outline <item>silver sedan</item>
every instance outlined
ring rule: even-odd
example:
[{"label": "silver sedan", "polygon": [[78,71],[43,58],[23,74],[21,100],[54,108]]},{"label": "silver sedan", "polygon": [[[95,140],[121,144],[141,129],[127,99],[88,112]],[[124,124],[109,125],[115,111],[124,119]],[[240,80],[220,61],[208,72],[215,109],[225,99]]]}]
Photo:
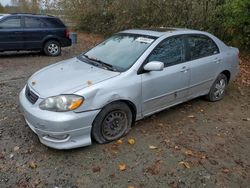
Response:
[{"label": "silver sedan", "polygon": [[128,133],[134,122],[157,112],[200,96],[205,96],[210,101],[217,101],[222,99],[225,93],[225,89],[229,82],[234,79],[239,70],[239,49],[225,45],[221,40],[208,33],[194,30],[171,28],[162,28],[158,30],[128,30],[120,32],[114,35],[90,50],[74,58],[62,61],[44,68],[32,75],[21,92],[19,97],[22,110],[28,126],[36,133],[43,144],[56,149],[68,149],[90,145],[93,139],[99,143],[106,143],[118,139]]}]

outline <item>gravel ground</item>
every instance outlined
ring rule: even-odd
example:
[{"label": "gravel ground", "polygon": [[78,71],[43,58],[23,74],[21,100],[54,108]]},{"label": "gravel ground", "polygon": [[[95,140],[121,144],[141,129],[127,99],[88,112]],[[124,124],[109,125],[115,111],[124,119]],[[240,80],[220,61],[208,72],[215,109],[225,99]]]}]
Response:
[{"label": "gravel ground", "polygon": [[[92,187],[117,187],[121,188],[158,187],[250,187],[250,88],[248,83],[250,75],[248,70],[244,69],[236,82],[230,84],[226,93],[224,100],[214,103],[208,102],[202,98],[196,99],[169,109],[137,122],[128,135],[119,141],[103,145],[94,144],[91,146],[72,150],[60,151],[48,148],[40,143],[37,137],[27,126],[19,110],[18,99],[18,94],[31,74],[45,66],[64,59],[70,58],[100,41],[102,37],[82,33],[79,37],[80,44],[64,49],[61,57],[46,57],[39,53],[0,53],[0,183],[0,187]],[[250,67],[244,59],[243,67]]]}]

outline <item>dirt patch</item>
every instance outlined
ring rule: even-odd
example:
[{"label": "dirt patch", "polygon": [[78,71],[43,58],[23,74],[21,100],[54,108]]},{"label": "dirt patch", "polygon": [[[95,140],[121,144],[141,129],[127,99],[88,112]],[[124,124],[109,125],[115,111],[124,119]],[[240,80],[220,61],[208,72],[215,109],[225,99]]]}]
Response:
[{"label": "dirt patch", "polygon": [[[93,35],[81,34],[77,45],[64,49],[60,57],[47,57],[35,52],[0,54],[0,183],[0,187],[126,187],[238,187],[248,187],[250,182],[250,120],[250,114],[249,57],[242,58],[240,75],[236,82],[230,84],[223,101],[212,103],[208,102],[202,98],[196,99],[169,109],[138,122],[127,136],[119,141],[104,145],[93,144],[92,146],[66,151],[59,151],[48,148],[40,143],[37,137],[27,126],[18,108],[18,94],[31,74],[45,66],[76,55],[99,42],[103,38]],[[129,144],[130,139],[134,139],[133,144]]]}]

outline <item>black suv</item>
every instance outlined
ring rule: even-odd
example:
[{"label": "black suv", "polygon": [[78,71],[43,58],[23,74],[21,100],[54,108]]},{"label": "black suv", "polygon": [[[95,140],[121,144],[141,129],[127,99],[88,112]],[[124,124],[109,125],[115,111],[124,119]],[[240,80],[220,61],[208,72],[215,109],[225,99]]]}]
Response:
[{"label": "black suv", "polygon": [[71,46],[71,40],[69,37],[69,32],[67,28],[61,20],[53,16],[44,15],[24,14],[6,14],[4,15],[0,15],[0,51],[9,51],[32,50],[38,50],[42,51],[47,55],[52,56],[56,56],[60,55],[61,51],[61,47]]}]

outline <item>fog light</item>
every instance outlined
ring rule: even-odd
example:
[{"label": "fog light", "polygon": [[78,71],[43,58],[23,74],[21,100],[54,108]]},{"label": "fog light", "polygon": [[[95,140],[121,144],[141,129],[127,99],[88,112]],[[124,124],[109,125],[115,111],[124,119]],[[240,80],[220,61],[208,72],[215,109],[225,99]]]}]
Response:
[{"label": "fog light", "polygon": [[67,134],[65,135],[47,135],[48,138],[56,140],[64,140],[68,138],[70,136]]}]

